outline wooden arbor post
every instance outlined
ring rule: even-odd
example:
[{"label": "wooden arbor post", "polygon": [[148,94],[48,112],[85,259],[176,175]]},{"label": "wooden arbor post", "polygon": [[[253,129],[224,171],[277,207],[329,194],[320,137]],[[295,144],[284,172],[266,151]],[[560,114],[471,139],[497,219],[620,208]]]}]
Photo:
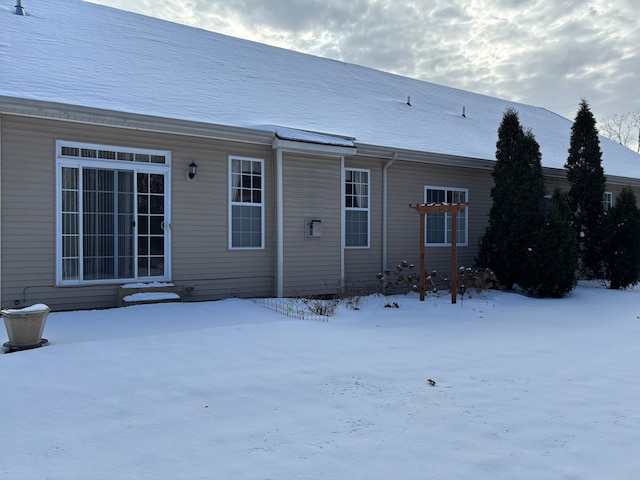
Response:
[{"label": "wooden arbor post", "polygon": [[424,301],[425,297],[426,274],[425,269],[425,218],[427,213],[449,213],[452,215],[451,256],[451,303],[455,305],[457,296],[457,217],[458,213],[468,206],[468,202],[463,204],[414,204],[409,206],[417,211],[420,215],[420,274],[419,279],[420,301]]}]

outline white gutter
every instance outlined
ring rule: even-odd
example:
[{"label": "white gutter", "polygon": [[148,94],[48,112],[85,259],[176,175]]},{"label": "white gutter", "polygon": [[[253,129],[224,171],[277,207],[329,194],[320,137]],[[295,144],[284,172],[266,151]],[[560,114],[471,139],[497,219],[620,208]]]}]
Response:
[{"label": "white gutter", "polygon": [[383,208],[382,215],[383,213],[382,226],[382,262],[381,271],[384,271],[388,266],[387,262],[388,238],[388,169],[395,163],[398,158],[398,154],[394,153],[391,159],[383,166]]},{"label": "white gutter", "polygon": [[283,162],[282,149],[278,148],[276,150],[276,228],[277,232],[276,247],[276,297],[281,299],[284,295],[284,225],[283,202]]},{"label": "white gutter", "polygon": [[21,99],[0,95],[0,113],[24,117],[37,118],[49,120],[53,119],[66,122],[122,128],[132,130],[177,135],[183,135],[199,138],[219,139],[252,144],[265,145],[271,145],[273,141],[273,132],[243,127],[237,127],[184,120],[172,119],[139,114],[126,113],[94,108],[33,100]]}]

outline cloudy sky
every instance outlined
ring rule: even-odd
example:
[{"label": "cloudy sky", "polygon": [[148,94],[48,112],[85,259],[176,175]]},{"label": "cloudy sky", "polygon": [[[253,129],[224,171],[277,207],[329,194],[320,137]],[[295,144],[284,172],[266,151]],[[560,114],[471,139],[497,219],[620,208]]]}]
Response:
[{"label": "cloudy sky", "polygon": [[570,119],[574,118],[581,98],[586,98],[598,119],[640,107],[640,25],[636,0],[189,0],[91,0],[99,3],[238,37],[391,72],[432,82],[547,108]]}]

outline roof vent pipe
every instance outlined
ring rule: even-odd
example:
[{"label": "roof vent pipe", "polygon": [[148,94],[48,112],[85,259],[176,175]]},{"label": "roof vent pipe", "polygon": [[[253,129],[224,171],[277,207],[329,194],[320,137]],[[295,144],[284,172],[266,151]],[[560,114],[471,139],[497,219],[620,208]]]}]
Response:
[{"label": "roof vent pipe", "polygon": [[462,109],[462,117],[465,117],[466,119],[466,107],[463,106]]},{"label": "roof vent pipe", "polygon": [[411,97],[409,96],[408,95],[407,100],[406,104],[409,106],[412,106],[411,101]]},{"label": "roof vent pipe", "polygon": [[25,11],[22,5],[22,0],[17,0],[15,7],[15,14],[23,16],[26,15]]}]

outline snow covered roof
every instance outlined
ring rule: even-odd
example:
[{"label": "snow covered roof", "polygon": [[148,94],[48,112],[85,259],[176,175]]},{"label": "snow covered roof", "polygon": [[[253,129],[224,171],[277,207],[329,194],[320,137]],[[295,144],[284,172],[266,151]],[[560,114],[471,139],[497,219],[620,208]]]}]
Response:
[{"label": "snow covered roof", "polygon": [[305,142],[335,146],[352,147],[355,145],[353,139],[345,138],[310,132],[290,128],[273,126],[265,126],[264,128],[270,131],[274,131],[275,135],[280,139]]},{"label": "snow covered roof", "polygon": [[[498,126],[507,107],[519,110],[522,125],[532,130],[541,147],[544,166],[562,169],[568,155],[571,121],[542,108],[507,101],[345,63],[286,50],[77,0],[25,1],[26,16],[14,15],[13,1],[4,1],[0,9],[1,38],[0,45],[0,97],[43,101],[201,123],[264,130],[266,125],[278,125],[269,130],[285,138],[344,146],[359,145],[494,160]],[[602,137],[603,163],[607,174],[640,179],[640,155]]]}]

